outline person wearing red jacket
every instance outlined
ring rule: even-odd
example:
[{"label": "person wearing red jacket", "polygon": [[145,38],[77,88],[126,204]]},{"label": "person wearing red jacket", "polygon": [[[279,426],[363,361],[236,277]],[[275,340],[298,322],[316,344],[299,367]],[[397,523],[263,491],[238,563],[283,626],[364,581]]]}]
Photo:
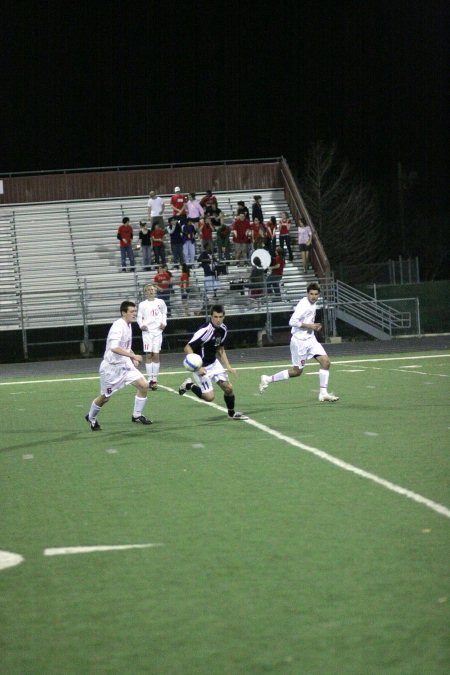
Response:
[{"label": "person wearing red jacket", "polygon": [[131,272],[135,271],[135,261],[132,246],[133,234],[133,230],[128,217],[124,217],[122,220],[122,224],[118,227],[117,238],[120,243],[121,264],[122,272],[126,272],[126,260],[128,256],[130,266],[130,270]]},{"label": "person wearing red jacket", "polygon": [[251,230],[250,223],[242,211],[233,222],[231,235],[234,244],[235,260],[238,261],[238,265],[242,265],[248,263],[248,249],[251,242]]}]

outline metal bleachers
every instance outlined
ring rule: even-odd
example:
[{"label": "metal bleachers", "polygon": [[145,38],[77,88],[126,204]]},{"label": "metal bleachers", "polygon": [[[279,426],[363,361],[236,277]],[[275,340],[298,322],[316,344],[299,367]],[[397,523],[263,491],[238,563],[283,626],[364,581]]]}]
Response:
[{"label": "metal bleachers", "polygon": [[[143,284],[153,279],[154,272],[142,270],[140,257],[136,258],[136,273],[121,273],[119,248],[116,236],[117,228],[124,216],[130,217],[137,241],[139,220],[147,220],[147,195],[127,198],[11,205],[0,207],[0,325],[2,329],[18,327],[34,328],[106,323],[116,318],[118,303],[125,298],[141,300]],[[267,307],[251,300],[246,291],[237,293],[231,292],[230,281],[248,276],[248,269],[239,268],[230,260],[228,274],[220,277],[219,298],[226,304],[227,314],[266,311]],[[305,289],[309,278],[299,273],[298,260],[286,265],[283,281],[281,301],[273,302],[275,311],[290,310]],[[273,215],[279,217],[288,207],[282,190],[263,190],[258,192],[262,197],[262,205],[265,221]],[[250,207],[255,191],[216,193],[219,205],[223,212],[227,223],[231,223],[237,201],[242,200]],[[205,304],[202,268],[195,268],[191,274],[190,314],[200,314]],[[179,270],[173,269],[169,257],[168,262],[174,276],[174,292],[171,300],[173,316],[183,317],[186,309],[182,304],[179,288]],[[170,195],[161,195],[166,203],[165,217],[171,216]],[[169,239],[167,234],[166,252],[170,253]],[[293,251],[299,249],[293,242]],[[292,237],[297,236],[293,228]]]}]

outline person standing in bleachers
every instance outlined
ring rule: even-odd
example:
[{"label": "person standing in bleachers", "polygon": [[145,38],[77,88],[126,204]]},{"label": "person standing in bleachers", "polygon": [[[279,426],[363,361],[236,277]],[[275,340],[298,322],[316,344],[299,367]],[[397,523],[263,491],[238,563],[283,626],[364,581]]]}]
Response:
[{"label": "person standing in bleachers", "polygon": [[265,247],[273,257],[275,256],[276,246],[276,235],[277,221],[275,216],[272,216],[265,226]]},{"label": "person standing in bleachers", "polygon": [[213,195],[211,190],[207,190],[205,195],[200,201],[201,206],[202,206],[205,211],[209,207],[214,206],[217,208],[218,205],[217,198]]},{"label": "person standing in bleachers", "polygon": [[189,265],[193,265],[195,262],[195,244],[196,228],[189,217],[187,221],[182,227],[183,243],[183,252],[184,262]]},{"label": "person standing in bleachers", "polygon": [[127,216],[122,219],[122,224],[118,227],[117,238],[120,243],[121,264],[122,272],[126,272],[126,262],[128,257],[130,265],[130,271],[135,272],[135,260],[132,245],[133,235],[133,231],[130,220]]},{"label": "person standing in bleachers", "polygon": [[157,224],[163,228],[164,226],[164,220],[163,213],[164,215],[165,204],[161,197],[157,196],[156,192],[152,190],[149,195],[149,199],[147,204],[148,212],[148,218],[151,225]]},{"label": "person standing in bleachers", "polygon": [[182,222],[176,216],[172,216],[169,220],[169,224],[168,229],[170,237],[170,241],[172,257],[172,264],[176,267],[184,262],[183,251],[183,243]]},{"label": "person standing in bleachers", "polygon": [[200,218],[204,216],[204,210],[200,203],[196,198],[195,192],[190,192],[188,200],[186,204],[187,214],[192,223],[199,223]]},{"label": "person standing in bleachers", "polygon": [[140,244],[139,245],[142,253],[143,271],[149,271],[151,264],[151,243],[150,230],[148,229],[147,222],[141,221],[140,223],[139,240]]},{"label": "person standing in bleachers", "polygon": [[165,253],[165,248],[164,241],[165,231],[158,223],[154,223],[151,228],[150,234],[151,240],[154,259],[155,264],[158,265],[161,263],[165,264],[166,260]]},{"label": "person standing in bleachers", "polygon": [[255,218],[259,218],[258,219],[260,223],[264,223],[263,212],[262,213],[261,201],[262,197],[259,195],[255,195],[253,199],[255,200],[252,204],[252,222],[254,222]]},{"label": "person standing in bleachers", "polygon": [[305,223],[301,217],[298,226],[298,240],[299,248],[302,259],[303,265],[303,270],[305,274],[308,270],[309,266],[310,255],[312,240],[312,231],[310,226],[305,224]]},{"label": "person standing in bleachers", "polygon": [[250,223],[246,217],[244,211],[242,211],[236,218],[232,226],[232,234],[231,234],[234,246],[234,255],[238,265],[241,266],[248,263],[248,251],[251,238],[251,232]]},{"label": "person standing in bleachers", "polygon": [[187,199],[186,195],[182,194],[180,187],[174,187],[174,193],[170,199],[170,203],[172,207],[173,213],[172,215],[176,217],[182,224],[186,222],[187,216],[186,205]]},{"label": "person standing in bleachers", "polygon": [[278,297],[274,298],[281,300],[281,282],[285,265],[285,261],[282,248],[278,247],[276,250],[276,255],[272,260],[269,269],[270,274],[267,278],[267,282],[268,294],[273,294]]},{"label": "person standing in bleachers", "polygon": [[287,212],[283,212],[279,224],[279,231],[280,245],[284,250],[284,246],[288,247],[287,248],[289,257],[289,261],[292,262],[293,260],[293,256],[290,237],[290,232],[292,221]]}]

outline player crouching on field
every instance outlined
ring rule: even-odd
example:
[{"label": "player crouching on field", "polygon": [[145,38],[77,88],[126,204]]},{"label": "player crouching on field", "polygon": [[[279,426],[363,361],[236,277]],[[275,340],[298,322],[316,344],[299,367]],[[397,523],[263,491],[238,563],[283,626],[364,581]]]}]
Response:
[{"label": "player crouching on field", "polygon": [[137,423],[148,425],[152,424],[151,420],[145,417],[142,413],[147,400],[148,384],[145,378],[137,368],[142,361],[142,356],[135,354],[131,348],[132,342],[132,330],[131,323],[136,320],[137,310],[135,303],[128,301],[123,301],[120,307],[121,317],[113,323],[108,333],[104,357],[99,369],[100,375],[101,394],[92,402],[89,413],[85,417],[92,431],[100,430],[101,428],[96,418],[101,409],[113,394],[125,386],[130,384],[137,388],[131,421]]},{"label": "player crouching on field", "polygon": [[209,402],[213,401],[215,397],[213,382],[217,383],[224,393],[224,400],[227,407],[229,418],[235,420],[247,420],[248,417],[234,410],[235,398],[232,385],[228,378],[228,372],[236,375],[236,371],[231,366],[225,351],[224,345],[227,335],[227,328],[223,322],[225,313],[222,305],[216,304],[211,307],[209,321],[201,326],[193,335],[184,348],[186,354],[195,353],[200,355],[203,361],[203,366],[193,375],[195,383],[188,377],[179,388],[179,394],[184,395],[187,390],[192,392],[199,398]]}]

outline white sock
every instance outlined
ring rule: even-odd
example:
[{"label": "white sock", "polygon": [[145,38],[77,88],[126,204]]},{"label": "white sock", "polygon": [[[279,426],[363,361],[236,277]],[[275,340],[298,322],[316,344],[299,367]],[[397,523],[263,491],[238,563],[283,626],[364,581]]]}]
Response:
[{"label": "white sock", "polygon": [[319,377],[320,389],[321,393],[327,393],[327,390],[329,378],[329,370],[326,370],[321,368],[319,371]]},{"label": "white sock", "polygon": [[102,408],[98,406],[94,403],[96,402],[92,402],[91,407],[89,413],[89,419],[93,421],[94,420],[95,420],[98,414],[101,409]]},{"label": "white sock", "polygon": [[155,381],[157,381],[160,368],[160,364],[159,362],[157,363],[153,363],[153,375],[152,379]]},{"label": "white sock", "polygon": [[135,400],[133,412],[133,417],[138,417],[141,415],[147,400],[147,397],[143,398],[140,397],[136,395]]},{"label": "white sock", "polygon": [[289,373],[287,369],[282,371],[281,371],[271,376],[271,381],[274,382],[285,380],[289,379]]},{"label": "white sock", "polygon": [[148,379],[150,382],[153,378],[153,363],[146,363],[145,366]]}]

